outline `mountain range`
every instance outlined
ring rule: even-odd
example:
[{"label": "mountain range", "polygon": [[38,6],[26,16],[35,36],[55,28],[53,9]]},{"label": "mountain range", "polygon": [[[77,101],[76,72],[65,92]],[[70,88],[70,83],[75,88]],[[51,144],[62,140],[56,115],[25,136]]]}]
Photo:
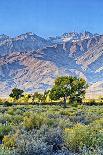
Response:
[{"label": "mountain range", "polygon": [[36,91],[40,92],[51,88],[53,84],[54,80],[57,76],[66,75],[70,75],[75,76],[82,77],[89,83],[89,87],[87,91],[87,97],[99,95],[103,95],[103,35],[97,34],[93,34],[86,31],[82,33],[73,32],[65,33],[60,36],[50,37],[46,39],[42,38],[31,32],[26,33],[12,38],[6,35],[0,35],[0,97],[4,97],[9,95],[13,87],[18,87],[26,92],[32,93]]}]

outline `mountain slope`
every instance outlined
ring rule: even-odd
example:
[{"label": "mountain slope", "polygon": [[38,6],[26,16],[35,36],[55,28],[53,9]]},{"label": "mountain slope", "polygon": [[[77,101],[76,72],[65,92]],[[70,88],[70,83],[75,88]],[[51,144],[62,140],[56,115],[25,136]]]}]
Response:
[{"label": "mountain slope", "polygon": [[30,32],[13,38],[3,35],[0,36],[0,96],[4,96],[8,95],[13,87],[18,87],[28,92],[32,93],[35,91],[43,91],[52,87],[54,79],[58,76],[63,75],[71,75],[86,78],[87,82],[94,85],[95,82],[99,82],[103,80],[103,35],[94,34],[94,35],[89,32],[79,33],[66,33],[61,36],[54,38],[44,39]]}]

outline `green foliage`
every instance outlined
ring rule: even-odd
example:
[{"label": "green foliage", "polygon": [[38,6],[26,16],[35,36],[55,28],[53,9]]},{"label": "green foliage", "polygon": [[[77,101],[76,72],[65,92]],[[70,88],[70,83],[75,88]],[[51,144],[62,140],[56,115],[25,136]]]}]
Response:
[{"label": "green foliage", "polygon": [[49,91],[44,91],[42,100],[44,101],[42,102],[46,102],[46,100],[48,96],[50,91],[48,90]]},{"label": "green foliage", "polygon": [[96,105],[96,103],[95,99],[91,99],[85,104],[92,106],[92,105]]},{"label": "green foliage", "polygon": [[29,102],[32,102],[32,98],[31,100],[32,96],[31,94],[24,93],[26,94],[23,94],[21,98],[18,100],[18,104],[22,103],[29,104]]},{"label": "green foliage", "polygon": [[33,101],[37,100],[38,102],[42,102],[43,96],[44,95],[37,92],[36,91],[33,95]]},{"label": "green foliage", "polygon": [[40,128],[41,125],[45,123],[45,118],[41,115],[35,115],[37,114],[27,117],[29,116],[26,116],[24,117],[23,126],[28,130],[35,128]]},{"label": "green foliage", "polygon": [[80,101],[84,98],[85,92],[85,91],[88,85],[87,85],[85,80],[84,79],[70,76],[71,77],[65,76],[60,76],[62,77],[58,77],[55,81],[55,83],[53,87],[50,92],[50,96],[49,94],[51,100],[57,100],[61,98],[64,98],[64,105],[66,108],[66,102],[68,96],[70,101],[71,102],[77,101],[82,102]]},{"label": "green foliage", "polygon": [[11,127],[7,125],[8,126],[0,126],[0,140],[2,140],[4,136],[5,135],[6,135],[11,131]]},{"label": "green foliage", "polygon": [[23,94],[24,91],[20,89],[16,88],[14,88],[9,96],[15,99],[16,100],[17,100],[24,95]]},{"label": "green foliage", "polygon": [[12,155],[11,151],[7,149],[1,145],[0,148],[0,155]]},{"label": "green foliage", "polygon": [[14,110],[11,106],[8,110],[8,114],[13,115],[14,114]]},{"label": "green foliage", "polygon": [[16,144],[16,136],[14,135],[15,136],[7,135],[5,137],[4,135],[3,142],[5,147],[7,148],[11,148],[15,146]]},{"label": "green foliage", "polygon": [[100,106],[103,105],[103,101],[102,98],[99,98],[95,99],[84,99],[83,103],[86,105],[92,106],[94,105],[98,106],[99,104]]},{"label": "green foliage", "polygon": [[77,124],[72,128],[66,128],[64,133],[65,137],[64,135],[65,139],[65,143],[69,149],[70,147],[70,149],[75,151],[77,152],[81,149],[86,146],[86,147],[90,147],[95,146],[96,142],[95,139],[96,141],[96,135],[95,131],[92,130],[87,126],[79,124]]},{"label": "green foliage", "polygon": [[[51,148],[51,151],[55,146],[57,149],[56,155],[58,152],[62,154],[69,154],[71,151],[71,154],[86,155],[95,155],[93,154],[99,155],[100,151],[103,152],[103,106],[86,106],[82,104],[83,105],[79,105],[73,106],[69,105],[68,108],[64,108],[60,106],[55,105],[49,106],[51,105],[14,105],[11,107],[5,107],[1,105],[0,108],[0,137],[1,141],[3,138],[3,143],[0,147],[4,148],[8,151],[9,150],[11,151],[11,155],[16,153],[21,154],[21,152],[23,152],[22,154],[37,154],[35,153],[41,154],[41,152],[47,149]],[[60,133],[59,131],[59,138],[57,132],[59,129]],[[47,155],[47,151],[46,153],[45,151],[43,155]],[[53,131],[53,130],[55,129],[55,135]],[[60,143],[61,139],[62,137],[62,143]],[[53,152],[51,152],[51,154],[56,154]],[[50,133],[48,135],[48,129]],[[65,150],[63,153],[62,150]],[[66,150],[69,152],[65,152]],[[16,132],[19,131],[18,133]]]},{"label": "green foliage", "polygon": [[44,91],[44,93],[40,94],[42,93],[36,92],[32,95],[33,99],[33,101],[36,101],[45,103],[48,95],[49,93],[49,91]]},{"label": "green foliage", "polygon": [[12,106],[12,103],[7,101],[6,101],[2,104],[5,106]]}]

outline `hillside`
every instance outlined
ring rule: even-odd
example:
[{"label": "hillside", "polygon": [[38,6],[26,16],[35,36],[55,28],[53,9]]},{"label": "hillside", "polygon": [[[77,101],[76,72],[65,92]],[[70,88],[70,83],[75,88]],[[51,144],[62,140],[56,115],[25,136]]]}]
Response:
[{"label": "hillside", "polygon": [[74,32],[66,33],[60,36],[54,37],[49,37],[49,39],[45,39],[38,36],[30,32],[25,34],[23,34],[14,38],[10,38],[9,36],[3,35],[0,36],[0,96],[4,96],[8,95],[13,87],[18,87],[28,92],[43,91],[50,88],[53,84],[54,79],[58,76],[63,75],[71,75],[85,78],[90,85],[90,89],[88,90],[88,94],[93,94],[95,87],[95,92],[97,95],[98,91],[98,85],[103,91],[103,36],[98,34],[94,34],[85,31],[84,33],[78,33]]}]

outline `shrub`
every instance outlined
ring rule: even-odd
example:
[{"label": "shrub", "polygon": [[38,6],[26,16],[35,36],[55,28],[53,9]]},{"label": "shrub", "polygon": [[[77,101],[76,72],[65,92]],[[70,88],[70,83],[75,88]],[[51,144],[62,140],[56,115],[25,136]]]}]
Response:
[{"label": "shrub", "polygon": [[86,102],[84,103],[87,105],[91,105],[89,106],[96,105],[97,105],[96,101],[94,100],[96,99],[91,99]]},{"label": "shrub", "polygon": [[10,132],[11,128],[10,126],[0,126],[0,139],[2,140],[4,136],[5,135],[6,135]]},{"label": "shrub", "polygon": [[[23,105],[16,105],[12,107],[6,107],[0,106],[0,130],[1,138],[1,143],[3,138],[3,143],[0,147],[0,155],[33,155],[31,154],[38,155],[66,155],[70,154],[75,155],[73,154],[80,155],[103,155],[103,106],[92,106],[78,105],[78,107],[74,107],[70,105],[65,109],[59,106],[52,106],[48,105],[44,106],[30,105],[25,106]],[[19,134],[15,137],[15,131],[17,134],[17,130],[20,130]],[[63,140],[62,134],[65,138]],[[1,150],[2,147],[2,152]]]},{"label": "shrub", "polygon": [[15,146],[16,142],[16,137],[14,136],[6,135],[5,137],[4,135],[3,142],[4,146],[8,148],[11,148]]},{"label": "shrub", "polygon": [[8,110],[8,114],[13,115],[14,114],[14,110],[11,106]]},{"label": "shrub", "polygon": [[23,126],[28,130],[35,128],[39,128],[38,129],[42,126],[41,125],[45,123],[45,119],[44,116],[37,114],[39,115],[34,114],[36,115],[28,116],[30,117],[26,116],[24,117]]},{"label": "shrub", "polygon": [[0,148],[0,155],[12,155],[14,154],[10,151],[12,150],[9,150],[1,145]]},{"label": "shrub", "polygon": [[23,116],[21,115],[15,115],[17,116],[13,116],[13,121],[12,119],[13,124],[18,124],[22,122],[23,120]]},{"label": "shrub", "polygon": [[66,119],[62,119],[58,120],[58,125],[59,125],[61,129],[68,128],[72,127],[73,125],[73,123],[68,119],[64,120]]},{"label": "shrub", "polygon": [[16,140],[16,146],[14,150],[15,154],[18,155],[55,155],[59,154],[58,151],[61,151],[61,154],[64,154],[62,150],[62,143],[63,143],[61,131],[60,132],[59,128],[53,128],[49,129],[48,126],[45,125],[43,126],[38,130],[35,129],[35,130],[28,131],[22,130],[22,134],[19,134],[19,135]]},{"label": "shrub", "polygon": [[13,104],[13,103],[6,101],[5,101],[3,105],[9,107],[7,106],[12,106]]},{"label": "shrub", "polygon": [[48,127],[57,126],[57,121],[56,123],[54,118],[45,118],[45,124],[49,125],[48,126]]},{"label": "shrub", "polygon": [[81,148],[82,150],[84,146],[89,147],[93,146],[94,144],[95,136],[95,132],[94,132],[91,130],[90,129],[88,126],[79,124],[77,124],[72,128],[66,128],[64,134],[64,138],[66,146],[71,150],[74,151],[78,152]]},{"label": "shrub", "polygon": [[103,129],[103,118],[99,118],[101,119],[98,119],[94,121],[90,124],[92,129],[96,130],[94,131],[99,131]]}]

